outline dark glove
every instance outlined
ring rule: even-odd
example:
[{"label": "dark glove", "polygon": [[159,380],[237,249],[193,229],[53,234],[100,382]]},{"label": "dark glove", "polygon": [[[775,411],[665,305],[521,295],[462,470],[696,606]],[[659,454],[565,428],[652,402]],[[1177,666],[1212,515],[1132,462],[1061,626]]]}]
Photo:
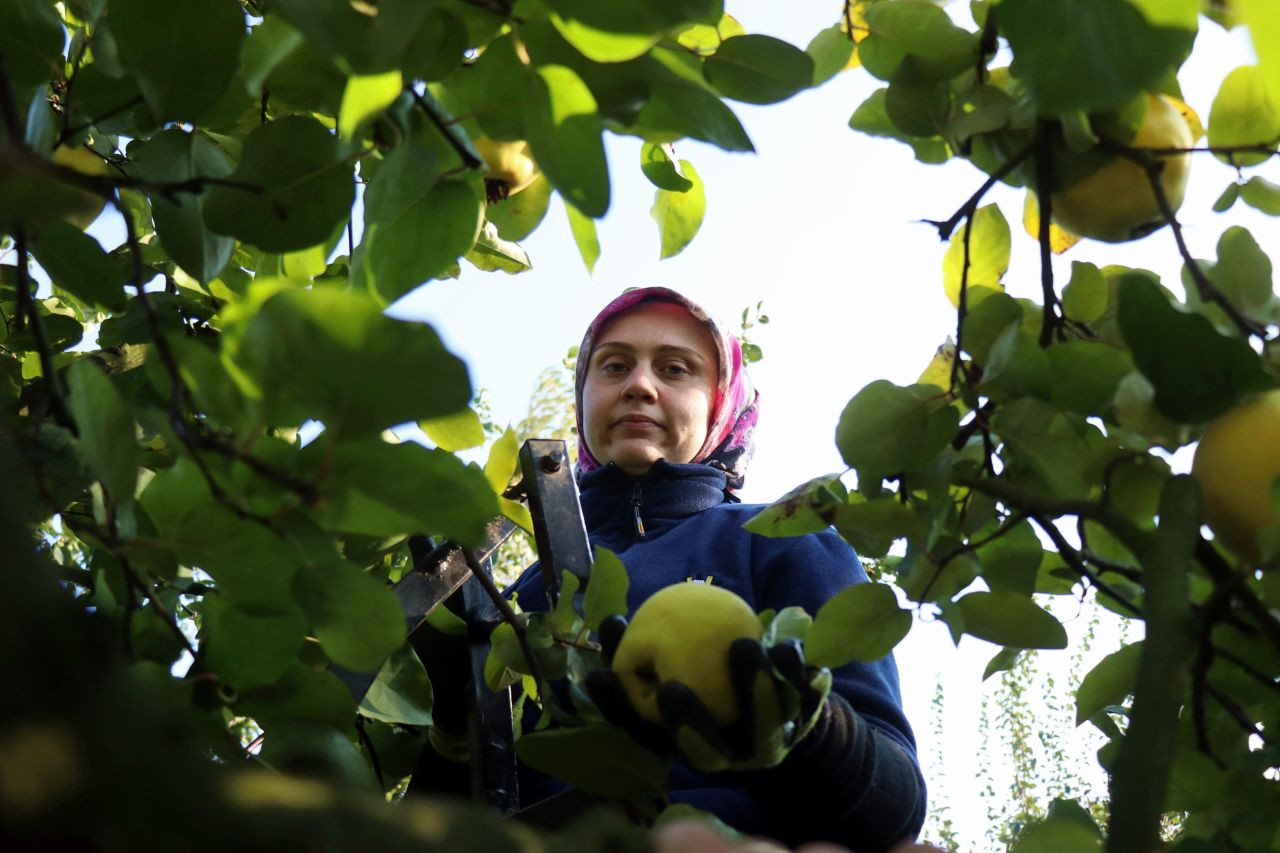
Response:
[{"label": "dark glove", "polygon": [[[728,663],[738,718],[728,725],[720,725],[690,686],[672,680],[659,685],[657,700],[663,724],[655,725],[640,717],[630,703],[622,683],[611,669],[596,670],[586,677],[586,691],[607,721],[627,730],[639,743],[659,753],[679,753],[693,766],[704,771],[741,770],[775,766],[810,732],[820,717],[833,680],[829,670],[806,666],[799,643],[791,639],[766,648],[755,639],[741,637],[730,646]],[[605,663],[610,665],[628,623],[622,616],[611,616],[602,623],[599,633]]]}]

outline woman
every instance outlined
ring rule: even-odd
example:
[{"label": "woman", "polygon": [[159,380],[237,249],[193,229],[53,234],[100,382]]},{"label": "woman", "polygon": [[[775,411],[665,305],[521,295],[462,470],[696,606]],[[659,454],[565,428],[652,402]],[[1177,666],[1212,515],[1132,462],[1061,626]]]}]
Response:
[{"label": "woman", "polygon": [[[764,538],[741,528],[761,507],[740,504],[733,493],[742,486],[757,414],[757,397],[747,376],[737,340],[716,325],[700,307],[669,288],[648,287],[628,291],[606,306],[589,326],[579,351],[575,383],[582,509],[591,541],[615,552],[628,568],[630,612],[660,588],[684,581],[709,582],[738,594],[758,611],[799,605],[812,614],[836,592],[867,579],[854,551],[833,531],[788,538]],[[838,842],[858,851],[878,851],[915,836],[923,821],[926,795],[915,757],[913,736],[901,708],[895,663],[889,657],[872,664],[852,663],[833,672],[833,686],[816,725],[776,768],[705,775],[678,761],[671,777],[671,799],[706,809],[746,833],[766,835],[790,844],[819,839]],[[541,574],[531,569],[511,587],[527,609],[546,600]]]}]

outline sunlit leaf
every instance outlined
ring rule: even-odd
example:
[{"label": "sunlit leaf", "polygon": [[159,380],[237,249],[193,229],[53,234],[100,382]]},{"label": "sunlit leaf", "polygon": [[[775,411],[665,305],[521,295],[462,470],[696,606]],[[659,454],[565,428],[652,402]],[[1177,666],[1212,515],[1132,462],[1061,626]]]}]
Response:
[{"label": "sunlit leaf", "polygon": [[[1240,66],[1231,71],[1223,81],[1213,102],[1209,116],[1208,145],[1217,148],[1258,146],[1274,148],[1280,138],[1280,110],[1277,106],[1278,101],[1270,95],[1261,69],[1256,66]],[[1265,152],[1241,152],[1217,154],[1218,158],[1225,162],[1240,166],[1256,165],[1267,161],[1270,157]]]},{"label": "sunlit leaf", "polygon": [[210,190],[204,202],[204,220],[211,230],[249,242],[266,251],[285,252],[304,249],[325,241],[339,223],[347,219],[355,192],[351,165],[340,153],[338,140],[313,118],[302,116],[286,116],[252,131],[246,139],[240,161],[230,177],[237,185],[219,185]]},{"label": "sunlit leaf", "polygon": [[402,74],[397,70],[375,74],[348,78],[338,117],[338,128],[341,135],[349,139],[354,138],[359,128],[393,103],[400,96],[403,86]]},{"label": "sunlit leaf", "polygon": [[966,235],[968,240],[967,304],[973,307],[980,299],[979,290],[1002,291],[1004,287],[1001,280],[1009,265],[1011,239],[1009,225],[997,205],[991,204],[978,208],[971,223],[967,222],[952,234],[942,265],[944,289],[953,306],[958,306],[964,268]]},{"label": "sunlit leaf", "polygon": [[601,249],[594,220],[577,209],[573,204],[566,202],[565,208],[573,238],[589,274],[593,273],[600,255]]},{"label": "sunlit leaf", "polygon": [[626,615],[627,609],[627,595],[629,580],[625,567],[614,553],[600,546],[595,546],[593,562],[583,600],[584,618],[587,627],[595,631],[607,616],[618,614]]},{"label": "sunlit leaf", "polygon": [[854,660],[868,662],[877,660],[888,654],[908,633],[912,624],[911,612],[900,608],[892,588],[885,584],[865,583],[847,588],[829,599],[819,610],[806,636],[804,644],[805,662],[814,666],[836,668]]},{"label": "sunlit leaf", "polygon": [[754,104],[769,104],[784,100],[811,85],[814,78],[814,62],[807,54],[787,42],[765,35],[749,34],[727,38],[712,56],[707,59],[703,67],[706,78],[726,97]]},{"label": "sunlit leaf", "polygon": [[956,602],[963,615],[965,632],[989,641],[1010,647],[1055,649],[1066,648],[1068,636],[1060,622],[1025,595],[1006,591],[969,593]]},{"label": "sunlit leaf", "polygon": [[651,215],[658,224],[661,240],[660,258],[665,259],[678,254],[691,242],[701,226],[705,212],[706,203],[705,188],[693,165],[688,160],[680,160],[680,173],[690,185],[688,189],[681,191],[658,189],[655,194]]},{"label": "sunlit leaf", "polygon": [[602,137],[603,128],[595,99],[586,85],[574,71],[564,66],[553,65],[540,67],[526,77],[524,86],[523,117],[528,140],[537,162],[548,179],[567,201],[588,216],[601,217],[608,211],[610,196],[609,179]]}]

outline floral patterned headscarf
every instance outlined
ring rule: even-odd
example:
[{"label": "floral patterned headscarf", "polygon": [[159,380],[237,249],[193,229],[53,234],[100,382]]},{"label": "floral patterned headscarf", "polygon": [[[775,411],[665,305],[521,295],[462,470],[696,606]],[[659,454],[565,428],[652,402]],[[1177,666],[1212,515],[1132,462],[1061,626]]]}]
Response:
[{"label": "floral patterned headscarf", "polygon": [[583,420],[583,392],[591,355],[601,330],[609,321],[644,302],[656,301],[678,304],[707,328],[715,344],[718,357],[718,374],[707,437],[692,462],[707,464],[727,473],[729,490],[741,489],[754,446],[753,433],[758,418],[759,396],[751,384],[738,339],[715,322],[703,308],[676,291],[663,287],[630,288],[605,306],[589,324],[578,352],[575,377],[575,407],[579,443],[578,466],[581,474],[602,467],[586,444]]}]

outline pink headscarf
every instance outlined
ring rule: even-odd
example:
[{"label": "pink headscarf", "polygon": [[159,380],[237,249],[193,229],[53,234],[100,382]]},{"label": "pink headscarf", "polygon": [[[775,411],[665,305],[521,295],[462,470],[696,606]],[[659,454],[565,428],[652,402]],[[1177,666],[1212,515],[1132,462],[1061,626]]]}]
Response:
[{"label": "pink headscarf", "polygon": [[627,290],[604,307],[589,324],[578,352],[575,377],[575,406],[579,445],[578,466],[581,474],[602,466],[587,447],[583,422],[583,393],[588,367],[598,334],[608,321],[644,302],[657,301],[678,304],[707,327],[715,344],[718,356],[718,375],[707,438],[691,462],[707,464],[724,471],[728,477],[728,489],[735,490],[742,487],[753,449],[753,433],[758,417],[759,395],[754,389],[747,373],[738,339],[733,334],[722,329],[703,308],[676,291],[663,287],[641,287]]}]

